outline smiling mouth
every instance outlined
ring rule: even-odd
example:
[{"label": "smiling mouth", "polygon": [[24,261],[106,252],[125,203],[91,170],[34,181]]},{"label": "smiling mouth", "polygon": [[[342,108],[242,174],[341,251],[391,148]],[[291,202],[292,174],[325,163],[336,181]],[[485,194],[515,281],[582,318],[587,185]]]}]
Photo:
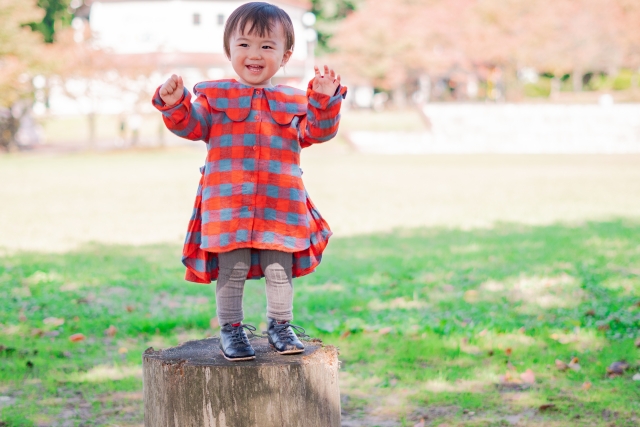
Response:
[{"label": "smiling mouth", "polygon": [[256,73],[258,73],[262,71],[264,67],[263,66],[253,65],[247,65],[246,68],[250,71]]}]

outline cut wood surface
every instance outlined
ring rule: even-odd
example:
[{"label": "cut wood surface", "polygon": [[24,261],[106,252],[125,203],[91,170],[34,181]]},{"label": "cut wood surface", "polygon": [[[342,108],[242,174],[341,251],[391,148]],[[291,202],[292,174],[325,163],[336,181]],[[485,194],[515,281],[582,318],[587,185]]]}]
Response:
[{"label": "cut wood surface", "polygon": [[151,347],[143,353],[143,377],[145,420],[145,427],[327,427],[340,427],[340,399],[338,383],[338,353],[336,347],[323,345],[318,341],[305,342],[305,352],[297,355],[279,355],[264,338],[256,338],[250,341],[256,352],[256,359],[252,361],[232,362],[225,359],[220,352],[218,338],[208,338],[203,340],[189,341],[176,347],[156,351]]}]

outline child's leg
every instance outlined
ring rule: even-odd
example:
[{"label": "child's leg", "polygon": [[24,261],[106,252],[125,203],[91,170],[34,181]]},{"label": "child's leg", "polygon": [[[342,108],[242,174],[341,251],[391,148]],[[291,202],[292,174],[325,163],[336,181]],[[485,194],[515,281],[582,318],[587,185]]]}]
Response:
[{"label": "child's leg", "polygon": [[246,248],[218,254],[219,270],[219,274],[216,287],[216,294],[217,314],[220,325],[240,323],[244,319],[242,305],[244,284],[250,267],[251,259],[251,250]]},{"label": "child's leg", "polygon": [[278,321],[291,321],[293,318],[293,298],[292,265],[293,257],[291,253],[269,250],[262,250],[260,253],[260,261],[261,267],[265,275],[266,283],[267,309],[267,316]]}]

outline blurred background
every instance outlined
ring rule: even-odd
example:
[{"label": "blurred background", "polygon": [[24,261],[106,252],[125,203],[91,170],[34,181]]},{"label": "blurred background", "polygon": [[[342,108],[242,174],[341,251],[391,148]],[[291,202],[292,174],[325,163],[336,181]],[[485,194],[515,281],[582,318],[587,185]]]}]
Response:
[{"label": "blurred background", "polygon": [[[340,347],[343,426],[638,426],[640,366],[640,13],[639,0],[277,0],[293,21],[297,39],[291,61],[274,78],[274,83],[305,88],[316,64],[335,68],[348,88],[337,138],[302,151],[305,187],[334,232],[318,272],[296,280],[295,320],[311,334]],[[182,75],[188,89],[203,80],[235,77],[221,46],[225,19],[243,0],[0,0],[0,426],[142,426],[141,352],[147,347],[164,348],[218,333],[213,287],[184,282],[180,256],[205,153],[205,144],[181,139],[167,131],[151,102],[152,94],[173,73]],[[246,321],[264,329],[264,284],[251,281],[245,294]]]}]

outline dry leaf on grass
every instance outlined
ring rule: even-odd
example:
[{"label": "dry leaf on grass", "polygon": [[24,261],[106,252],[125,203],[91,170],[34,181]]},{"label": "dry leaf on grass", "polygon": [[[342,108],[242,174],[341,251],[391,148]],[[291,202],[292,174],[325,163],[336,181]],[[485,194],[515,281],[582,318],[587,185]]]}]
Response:
[{"label": "dry leaf on grass", "polygon": [[63,325],[65,321],[64,320],[63,318],[48,317],[43,320],[44,325],[59,326]]},{"label": "dry leaf on grass", "polygon": [[380,335],[384,335],[389,334],[392,330],[392,328],[390,327],[383,327],[385,328],[381,328],[378,332]]},{"label": "dry leaf on grass", "polygon": [[561,371],[565,371],[569,369],[569,365],[562,361],[558,359],[555,360],[555,365],[557,369]]},{"label": "dry leaf on grass", "polygon": [[412,427],[425,427],[425,420],[423,419],[421,419],[420,422],[419,422]]},{"label": "dry leaf on grass", "polygon": [[135,307],[131,305],[127,305],[125,308],[127,312],[131,313],[132,312],[135,310]]},{"label": "dry leaf on grass", "polygon": [[556,405],[552,403],[547,403],[547,404],[540,405],[538,409],[543,412],[546,411],[550,410],[555,408]]},{"label": "dry leaf on grass", "polygon": [[520,377],[524,383],[529,384],[534,384],[535,382],[535,376],[532,370],[528,368],[525,372],[520,375]]},{"label": "dry leaf on grass", "polygon": [[582,389],[586,391],[587,390],[588,390],[592,387],[592,383],[587,381],[588,382],[584,382],[582,386]]},{"label": "dry leaf on grass", "polygon": [[607,375],[607,377],[612,378],[620,376],[622,376],[627,369],[629,369],[629,365],[627,362],[623,361],[616,361],[618,362],[614,362],[606,369]]},{"label": "dry leaf on grass", "polygon": [[85,340],[85,336],[81,333],[77,333],[70,336],[69,339],[72,342],[79,342]]},{"label": "dry leaf on grass", "polygon": [[340,336],[341,339],[345,339],[349,336],[351,335],[351,331],[347,330],[348,331],[343,332]]},{"label": "dry leaf on grass", "polygon": [[509,356],[507,357],[511,356],[512,352],[512,348],[508,347],[510,348],[506,348],[505,351],[506,356]]},{"label": "dry leaf on grass", "polygon": [[104,334],[109,337],[113,337],[115,336],[117,332],[117,328],[113,325],[110,325],[109,328],[105,329]]},{"label": "dry leaf on grass", "polygon": [[575,371],[579,371],[581,368],[580,363],[579,365],[579,360],[576,356],[575,358],[574,356],[568,365],[569,368]]},{"label": "dry leaf on grass", "polygon": [[124,347],[120,347],[118,351],[119,354],[126,354],[128,351],[128,349]]}]

